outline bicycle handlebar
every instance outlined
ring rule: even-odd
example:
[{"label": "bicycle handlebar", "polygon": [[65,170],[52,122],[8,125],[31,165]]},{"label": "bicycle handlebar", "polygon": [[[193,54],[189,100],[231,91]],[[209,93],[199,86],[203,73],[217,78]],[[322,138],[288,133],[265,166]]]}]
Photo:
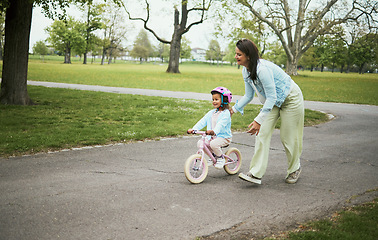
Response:
[{"label": "bicycle handlebar", "polygon": [[210,134],[205,133],[208,131],[193,130],[193,132],[191,133],[187,133],[190,134],[195,134],[202,135],[206,135],[213,136]]}]

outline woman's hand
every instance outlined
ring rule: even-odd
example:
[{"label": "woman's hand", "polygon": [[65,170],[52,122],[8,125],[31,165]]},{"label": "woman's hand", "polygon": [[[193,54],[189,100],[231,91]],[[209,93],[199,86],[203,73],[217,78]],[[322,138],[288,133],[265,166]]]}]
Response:
[{"label": "woman's hand", "polygon": [[232,116],[234,113],[233,109],[231,109],[233,108],[229,109],[231,117],[232,117]]},{"label": "woman's hand", "polygon": [[258,135],[260,128],[261,125],[255,121],[253,121],[248,127],[250,128],[247,132],[251,134],[252,135],[256,134],[256,136]]},{"label": "woman's hand", "polygon": [[187,132],[189,134],[193,134],[194,129],[193,131],[193,129],[188,129]]}]

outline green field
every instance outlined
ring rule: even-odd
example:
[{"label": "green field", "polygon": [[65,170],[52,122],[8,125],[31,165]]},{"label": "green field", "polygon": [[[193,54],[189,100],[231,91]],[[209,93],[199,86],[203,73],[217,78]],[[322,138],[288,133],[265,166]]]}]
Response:
[{"label": "green field", "polygon": [[[185,63],[180,66],[181,74],[169,74],[165,73],[167,65],[148,63],[143,64],[127,63],[118,59],[117,64],[106,65],[101,65],[97,62],[93,64],[82,65],[80,61],[72,64],[64,64],[58,61],[47,61],[43,63],[41,60],[31,60],[29,64],[28,80],[32,80],[108,86],[178,91],[197,92],[205,93],[217,86],[224,86],[230,89],[236,95],[244,95],[244,85],[240,69],[226,65],[218,66],[214,65],[202,64]],[[325,72],[317,72],[301,71],[298,76],[294,76],[293,78],[301,88],[303,92],[305,100],[350,103],[378,105],[378,74],[337,73]]]}]

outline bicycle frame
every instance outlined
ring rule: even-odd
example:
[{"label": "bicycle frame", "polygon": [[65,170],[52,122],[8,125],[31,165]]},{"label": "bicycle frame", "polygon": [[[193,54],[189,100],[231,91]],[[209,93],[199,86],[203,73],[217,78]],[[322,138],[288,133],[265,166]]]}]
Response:
[{"label": "bicycle frame", "polygon": [[[205,154],[209,156],[213,163],[214,165],[216,162],[216,160],[210,147],[206,142],[206,137],[207,135],[205,131],[194,131],[193,134],[198,134],[202,135],[202,146],[200,146],[197,152],[197,153],[201,155],[201,165],[205,158]],[[235,160],[228,156],[224,154],[221,155],[226,159],[225,164],[226,165],[228,165],[236,162],[238,160]]]}]

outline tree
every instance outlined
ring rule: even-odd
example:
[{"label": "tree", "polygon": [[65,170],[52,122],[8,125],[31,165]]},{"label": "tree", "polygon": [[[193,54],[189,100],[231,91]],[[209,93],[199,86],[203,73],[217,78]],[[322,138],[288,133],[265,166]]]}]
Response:
[{"label": "tree", "polygon": [[71,50],[76,47],[77,53],[83,53],[85,48],[84,29],[84,25],[81,23],[75,20],[71,17],[67,18],[69,19],[63,20],[58,20],[54,21],[52,25],[46,28],[46,32],[48,32],[49,36],[47,40],[54,46],[56,50],[63,52],[65,56],[64,63],[71,63]]},{"label": "tree", "polygon": [[225,61],[231,62],[230,63],[231,67],[233,64],[234,63],[236,63],[235,56],[235,42],[233,39],[228,45],[227,49],[226,50],[225,55],[222,60]]},{"label": "tree", "polygon": [[216,60],[217,62],[222,59],[221,54],[221,49],[219,44],[217,40],[211,40],[209,44],[208,50],[206,52],[206,59],[211,61],[215,61]]},{"label": "tree", "polygon": [[[159,37],[157,33],[152,29],[148,25],[150,18],[150,5],[148,1],[149,0],[145,0],[146,8],[146,18],[136,17],[131,17],[130,13],[127,9],[125,5],[123,5],[125,10],[128,15],[130,20],[138,20],[144,22],[144,28],[153,34],[156,39],[161,42],[166,44],[170,44],[170,54],[168,67],[166,72],[171,73],[180,73],[179,68],[179,62],[182,36],[190,30],[194,26],[199,24],[203,22],[205,18],[205,13],[209,8],[213,0],[202,0],[199,4],[194,4],[192,8],[188,8],[189,0],[181,0],[181,21],[180,18],[180,12],[177,8],[177,6],[174,6],[174,22],[173,24],[174,28],[171,40],[169,41]],[[200,15],[199,20],[188,23],[189,13],[199,12]]]},{"label": "tree", "polygon": [[38,54],[42,56],[43,56],[43,60],[44,60],[44,56],[48,54],[49,50],[46,45],[43,41],[38,41],[34,44],[33,49],[33,54]]},{"label": "tree", "polygon": [[11,1],[2,1],[2,8],[6,7],[5,30],[5,36],[4,55],[2,77],[0,98],[0,102],[3,104],[29,105],[33,103],[27,92],[27,81],[28,59],[29,42],[31,22],[33,2],[22,0],[13,0]]},{"label": "tree", "polygon": [[371,63],[376,62],[377,58],[377,54],[376,50],[378,49],[378,38],[377,34],[370,33],[360,37],[357,40],[352,46],[352,57],[354,64],[356,64],[358,68],[358,71],[361,75],[364,71],[363,70],[365,66],[369,63]]},{"label": "tree", "polygon": [[159,58],[160,58],[162,63],[163,63],[165,59],[169,59],[169,46],[166,44],[159,42],[158,46],[156,48],[155,53],[154,55]]},{"label": "tree", "polygon": [[121,43],[126,35],[126,31],[123,25],[123,18],[122,14],[120,7],[116,4],[108,4],[105,9],[104,13],[102,16],[104,23],[102,28],[104,32],[102,43],[102,56],[101,65],[105,64],[104,63],[105,56],[109,57],[108,58],[108,64],[110,64],[113,58],[117,51],[117,48],[121,48]]},{"label": "tree", "polygon": [[[71,2],[81,3],[92,2],[92,0],[0,0],[0,11],[6,11],[5,24],[5,36],[4,53],[0,100],[0,104],[29,105],[34,104],[30,98],[27,91],[27,79],[28,59],[30,32],[33,4],[41,6],[45,10],[45,15],[51,18],[55,16],[63,17],[66,13],[65,10]],[[58,9],[62,9],[62,15],[58,15]],[[121,0],[112,0],[115,2],[119,2]]]},{"label": "tree", "polygon": [[184,37],[182,39],[180,53],[180,58],[183,59],[189,59],[191,56],[191,52],[190,41]]},{"label": "tree", "polygon": [[0,14],[0,60],[3,60],[3,53],[4,43],[5,27],[5,13],[3,10]]},{"label": "tree", "polygon": [[316,53],[315,55],[316,50],[314,46],[312,46],[304,53],[299,61],[299,64],[306,68],[306,67],[310,68],[311,73],[312,72],[314,68],[317,64],[318,63],[318,59],[316,57]]},{"label": "tree", "polygon": [[152,46],[148,38],[147,32],[143,29],[139,32],[139,33],[134,43],[134,45],[132,50],[130,53],[131,56],[135,58],[139,58],[140,60],[140,62],[141,64],[144,58],[146,62],[148,58],[152,53]]},{"label": "tree", "polygon": [[80,7],[81,11],[85,12],[85,17],[86,21],[85,26],[85,44],[84,57],[83,64],[87,64],[87,53],[92,50],[94,49],[94,44],[96,41],[96,36],[92,33],[95,31],[101,28],[102,27],[101,20],[101,15],[104,11],[104,4],[94,4],[91,2],[89,2],[84,5]]},{"label": "tree", "polygon": [[297,4],[290,3],[286,0],[265,1],[261,0],[237,0],[238,3],[246,8],[252,14],[258,18],[262,22],[268,25],[279,39],[284,49],[288,59],[286,71],[290,74],[297,75],[297,65],[300,58],[312,45],[318,36],[333,33],[333,28],[349,21],[356,21],[365,18],[367,24],[372,27],[376,27],[376,23],[377,3],[373,1],[351,0],[347,2],[336,0],[318,1],[302,0],[298,0]]},{"label": "tree", "polygon": [[268,50],[265,52],[264,57],[266,59],[273,62],[278,65],[281,66],[285,65],[287,61],[287,58],[284,50],[279,42],[276,41],[268,45],[267,48]]},{"label": "tree", "polygon": [[347,51],[343,40],[336,35],[332,35],[329,39],[328,44],[328,50],[330,54],[330,58],[329,61],[331,65],[331,69],[333,73],[335,68],[335,67],[340,66],[341,68],[341,73],[343,68],[345,64],[345,58]]}]

